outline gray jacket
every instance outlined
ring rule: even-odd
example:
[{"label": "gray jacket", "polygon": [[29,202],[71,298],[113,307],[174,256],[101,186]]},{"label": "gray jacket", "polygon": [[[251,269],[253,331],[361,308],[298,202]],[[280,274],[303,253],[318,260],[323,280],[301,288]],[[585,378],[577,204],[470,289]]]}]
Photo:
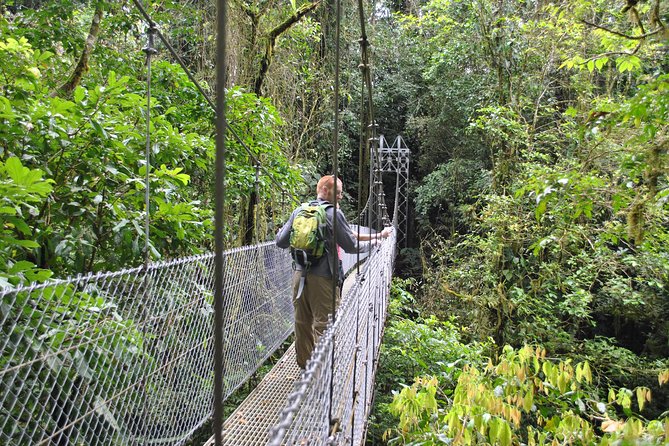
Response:
[{"label": "gray jacket", "polygon": [[[317,263],[311,265],[308,272],[312,274],[324,277],[332,277],[336,265],[332,265],[332,253],[336,250],[333,236],[333,221],[335,213],[335,206],[331,206],[326,209],[328,232],[330,239],[326,246],[326,252]],[[337,233],[336,242],[346,253],[366,252],[370,250],[373,245],[369,242],[365,242],[359,243],[354,236],[349,224],[341,210],[336,209],[337,223]],[[297,207],[292,213],[289,219],[286,223],[279,231],[276,237],[276,245],[280,248],[288,248],[290,244],[290,234],[293,220],[301,207]],[[318,199],[319,204],[328,204],[328,201]],[[299,264],[294,264],[297,270],[303,269]]]}]

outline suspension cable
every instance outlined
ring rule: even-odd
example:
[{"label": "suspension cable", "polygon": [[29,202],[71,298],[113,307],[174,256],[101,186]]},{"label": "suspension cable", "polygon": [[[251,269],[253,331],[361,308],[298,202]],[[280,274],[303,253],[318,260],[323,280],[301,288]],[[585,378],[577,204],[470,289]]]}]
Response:
[{"label": "suspension cable", "polygon": [[[144,262],[143,269],[144,273],[143,280],[144,278],[145,295],[151,295],[151,282],[149,272],[150,260],[150,188],[151,154],[151,100],[152,58],[157,52],[154,46],[154,39],[155,27],[150,26],[147,31],[147,46],[142,50],[146,55],[147,78],[146,79],[146,117],[145,140],[145,186],[144,201],[145,209],[144,232],[145,241],[144,246]],[[148,420],[148,367],[144,367],[142,375],[142,410],[144,419]],[[144,322],[142,325],[142,344],[144,352],[146,355],[147,335],[147,326],[148,316],[145,304],[143,300],[142,305],[142,315]],[[144,423],[141,434],[142,442],[146,446],[148,424]]]},{"label": "suspension cable", "polygon": [[[363,180],[364,164],[363,166],[364,155],[367,146],[365,141],[366,139],[366,125],[365,104],[364,100],[361,100],[360,119],[360,134],[359,141],[358,164],[358,192],[357,213],[358,219],[357,232],[358,244],[360,239],[362,222],[361,220],[362,206],[361,199],[363,195],[362,184],[363,186]],[[360,274],[360,251],[357,249],[356,256],[356,274]],[[364,80],[361,84],[361,99],[363,98],[365,90]]]},{"label": "suspension cable", "polygon": [[253,240],[256,244],[260,242],[259,234],[260,228],[258,221],[258,211],[260,204],[259,196],[260,194],[260,172],[261,166],[258,162],[255,165],[254,192],[253,197],[254,202],[252,203],[253,207],[252,211],[253,213]]},{"label": "suspension cable", "polygon": [[369,122],[373,124],[374,120],[373,93],[369,55],[369,49],[370,45],[367,37],[363,4],[362,0],[358,0],[358,5],[361,34],[360,42],[361,52],[361,69],[364,82],[367,86],[368,95],[367,93],[368,112]]},{"label": "suspension cable", "polygon": [[151,164],[150,160],[151,156],[151,80],[152,56],[158,53],[154,46],[154,34],[157,29],[151,25],[147,31],[147,45],[143,50],[146,55],[147,74],[146,87],[146,110],[145,157],[145,191],[144,195],[145,207],[144,236],[145,234],[144,257],[144,264],[146,270],[150,261],[150,245],[149,241],[150,225],[150,170]]},{"label": "suspension cable", "polygon": [[[332,254],[333,277],[332,284],[332,322],[334,323],[336,319],[337,288],[339,283],[339,257],[337,241],[337,215],[339,211],[338,206],[338,151],[339,129],[339,89],[340,53],[340,34],[341,12],[341,0],[335,0],[335,13],[336,17],[335,36],[335,54],[334,115],[333,146],[332,152],[334,184],[334,211],[333,226],[334,244],[335,248]],[[332,429],[336,423],[333,412],[334,374],[334,363],[336,346],[334,336],[332,340],[330,384],[329,395],[329,424]]]},{"label": "suspension cable", "polygon": [[[369,44],[367,38],[365,26],[364,9],[362,0],[358,0],[358,10],[360,22],[361,38],[359,39],[361,55],[361,61],[359,65],[361,72],[361,97],[359,151],[358,188],[358,215],[362,213],[361,203],[364,166],[365,153],[367,153],[369,146],[368,132],[369,114],[371,110],[371,94],[368,104],[365,100],[366,87],[370,78],[366,75],[369,71],[369,63],[367,51]],[[351,389],[352,393],[351,397],[353,408],[351,412],[351,444],[355,444],[356,405],[358,400],[359,395],[357,390],[357,370],[358,356],[360,349],[360,329],[359,325],[360,317],[360,306],[358,302],[356,305],[355,328],[355,339],[353,381]],[[357,270],[357,275],[360,275],[360,252],[358,249],[356,258]],[[360,239],[361,229],[360,223],[357,228],[358,234],[358,244]],[[365,379],[365,399],[367,391],[367,379]],[[371,238],[372,229],[370,224],[368,232]],[[371,93],[371,83],[368,91]]]},{"label": "suspension cable", "polygon": [[[358,67],[360,68],[362,80],[361,87],[361,124],[359,148],[359,165],[358,174],[359,190],[358,194],[359,200],[358,215],[361,215],[360,204],[360,197],[362,197],[362,178],[364,170],[363,162],[368,146],[368,129],[367,125],[369,121],[369,107],[365,107],[365,87],[368,83],[368,77],[366,74],[369,69],[369,64],[367,54],[368,43],[365,28],[364,12],[362,0],[358,0],[358,8],[360,21],[361,37],[359,40],[361,52],[361,61]],[[368,219],[367,223],[370,227],[368,232],[371,236],[371,226]],[[358,251],[357,262],[359,266],[360,261],[359,253]],[[361,232],[359,224],[358,226],[358,237]],[[368,190],[368,196],[371,195]]]},{"label": "suspension cable", "polygon": [[217,49],[216,72],[216,139],[215,176],[215,226],[214,317],[214,390],[213,400],[214,418],[213,423],[215,446],[223,446],[224,388],[226,340],[224,334],[224,325],[227,319],[223,292],[225,272],[224,251],[224,235],[225,225],[224,221],[226,165],[225,161],[226,153],[226,142],[225,137],[227,128],[226,115],[226,101],[225,88],[227,69],[226,61],[227,41],[226,37],[227,25],[227,0],[217,0],[217,32],[216,43]]},{"label": "suspension cable", "polygon": [[[201,85],[195,78],[186,64],[162,33],[160,31],[157,25],[150,16],[139,0],[132,0],[142,16],[149,26],[155,28],[155,33],[159,38],[184,71],[189,79],[214,111],[216,112],[217,108],[217,104],[209,96]],[[240,137],[233,128],[228,125],[226,130],[230,132],[235,139],[244,149],[254,164],[261,163]],[[284,190],[283,186],[275,179],[271,173],[261,166],[261,169],[280,190]],[[293,194],[289,194],[295,203],[301,202]]]}]

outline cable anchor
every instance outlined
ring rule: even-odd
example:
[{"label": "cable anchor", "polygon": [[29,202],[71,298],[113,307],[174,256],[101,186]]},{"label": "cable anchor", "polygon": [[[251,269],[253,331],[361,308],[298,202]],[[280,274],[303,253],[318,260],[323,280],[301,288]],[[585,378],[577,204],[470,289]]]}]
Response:
[{"label": "cable anchor", "polygon": [[147,46],[141,50],[149,57],[158,53],[157,49],[154,47],[155,43],[155,35],[157,32],[157,28],[155,24],[151,23],[147,31]]}]

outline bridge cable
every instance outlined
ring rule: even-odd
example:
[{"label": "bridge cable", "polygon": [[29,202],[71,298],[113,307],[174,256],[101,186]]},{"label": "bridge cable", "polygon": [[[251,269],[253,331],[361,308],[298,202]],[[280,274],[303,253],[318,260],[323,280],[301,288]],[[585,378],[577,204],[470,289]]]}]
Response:
[{"label": "bridge cable", "polygon": [[224,326],[226,319],[223,291],[225,273],[224,250],[224,233],[225,227],[224,220],[226,165],[226,141],[225,137],[227,128],[226,113],[226,100],[225,87],[227,66],[226,62],[227,50],[226,30],[227,26],[227,0],[217,0],[217,29],[216,46],[217,50],[216,67],[216,139],[215,176],[215,249],[214,308],[214,367],[215,371],[213,404],[214,408],[214,420],[213,425],[215,442],[215,446],[223,446],[224,390],[225,363],[224,356],[227,347],[224,333]]},{"label": "bridge cable", "polygon": [[[363,0],[358,0],[358,9],[360,22],[361,36],[359,40],[361,55],[361,60],[359,67],[361,71],[361,108],[360,115],[361,125],[359,143],[358,198],[358,216],[362,212],[360,199],[363,195],[362,189],[365,154],[368,150],[368,127],[369,117],[367,104],[365,100],[365,87],[368,81],[366,74],[369,70],[367,53],[368,43],[365,26]],[[355,344],[353,364],[352,400],[351,423],[351,444],[355,444],[355,435],[356,407],[359,397],[357,389],[357,372],[358,355],[360,351],[360,306],[358,302],[356,305],[355,326]],[[356,258],[357,270],[358,278],[360,274],[360,252],[358,249]],[[358,240],[360,239],[361,229],[361,225],[357,224]],[[366,396],[367,390],[367,379],[364,379],[365,385],[364,391]],[[368,231],[371,236],[371,224]],[[367,91],[371,92],[371,88]]]},{"label": "bridge cable", "polygon": [[253,197],[253,226],[254,224],[253,232],[254,244],[257,244],[261,242],[259,238],[260,229],[260,225],[257,217],[258,213],[258,209],[260,205],[260,201],[259,197],[260,193],[260,171],[261,167],[260,163],[256,163],[255,166],[254,191],[255,193]]},{"label": "bridge cable", "polygon": [[[145,187],[144,200],[145,210],[144,233],[145,238],[144,249],[144,266],[143,264],[145,295],[151,295],[151,281],[149,273],[149,268],[151,260],[150,251],[150,188],[151,154],[151,91],[152,69],[152,56],[158,53],[154,46],[154,34],[157,28],[150,26],[147,31],[147,46],[141,50],[146,54],[146,66],[147,70],[146,79],[146,118],[145,141]],[[149,420],[148,411],[147,393],[148,385],[148,367],[144,367],[142,374],[142,404],[143,418]],[[146,356],[148,314],[145,302],[149,299],[143,299],[142,306],[142,315],[143,321],[141,333],[142,333],[142,348]],[[141,435],[143,444],[146,445],[148,424],[144,422]]]},{"label": "bridge cable", "polygon": [[[339,257],[337,239],[338,220],[337,215],[339,211],[338,204],[338,154],[339,132],[339,91],[340,85],[339,81],[340,67],[340,38],[341,16],[341,0],[335,0],[335,69],[334,76],[335,80],[334,89],[334,119],[332,156],[333,172],[333,186],[334,216],[333,221],[334,249],[332,253],[332,275],[333,277],[331,290],[332,292],[332,314],[331,323],[334,325],[336,318],[337,289],[339,284]],[[334,378],[335,340],[333,336],[332,341],[329,392],[329,425],[331,430],[331,434],[334,435],[334,429],[337,422],[334,416],[333,409]]]},{"label": "bridge cable", "polygon": [[[150,16],[139,0],[132,0],[147,24],[155,29],[155,33],[159,38],[184,71],[189,79],[214,111],[215,113],[218,105],[213,101],[200,84],[195,78],[186,64],[169,42],[160,31],[156,23]],[[261,163],[256,156],[252,152],[233,128],[229,126],[225,129],[230,132],[238,143],[242,146],[255,165]],[[261,166],[261,169],[280,190],[284,191],[283,186],[275,179],[271,173]],[[295,203],[300,203],[299,199],[292,194],[290,196]]]},{"label": "bridge cable", "polygon": [[[357,360],[360,349],[359,327],[360,319],[360,306],[358,301],[356,304],[355,327],[355,346],[354,350],[353,367],[352,402],[351,444],[355,444],[355,436],[354,432],[355,420],[355,408],[357,400],[356,384],[357,370]],[[362,209],[361,199],[362,197],[362,182],[364,153],[366,149],[366,136],[365,134],[366,124],[365,101],[361,100],[361,104],[360,115],[361,124],[360,133],[359,144],[358,191],[357,215],[361,215]],[[356,279],[364,280],[364,278],[360,278],[360,249],[356,250]],[[359,245],[362,225],[360,220],[356,228],[358,244]],[[365,85],[364,80],[361,84],[361,99],[363,98],[365,93]],[[359,295],[355,297],[359,300]],[[371,235],[371,227],[369,232]],[[360,68],[363,68],[361,63]]]},{"label": "bridge cable", "polygon": [[[363,14],[361,9],[361,1],[359,0],[360,17],[362,34],[361,39],[361,50],[363,78],[367,88],[367,112],[368,124],[366,133],[369,151],[369,200],[374,204],[367,207],[367,222],[369,226],[379,227],[378,215],[381,211],[380,207],[379,186],[380,166],[378,148],[377,124],[375,118],[373,102],[373,89],[368,51],[369,45],[364,27]],[[374,299],[367,312],[372,313],[372,326],[367,325],[366,335],[369,340],[370,330],[373,339],[372,345],[377,346],[379,341],[376,335],[379,318],[378,299]],[[366,367],[375,370],[376,364],[375,352],[367,352]],[[373,400],[373,389],[368,389],[369,383],[365,377],[365,401],[367,401],[367,395],[371,392]],[[378,290],[378,284],[374,288]]]}]

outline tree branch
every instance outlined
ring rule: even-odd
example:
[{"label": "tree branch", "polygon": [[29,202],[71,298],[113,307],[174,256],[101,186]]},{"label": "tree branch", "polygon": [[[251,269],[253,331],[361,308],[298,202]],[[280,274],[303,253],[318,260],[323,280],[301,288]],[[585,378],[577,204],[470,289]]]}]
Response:
[{"label": "tree branch", "polygon": [[263,84],[270,65],[276,40],[279,36],[300,20],[306,15],[317,8],[320,4],[320,0],[318,0],[312,3],[306,3],[302,5],[289,17],[270,31],[267,35],[267,44],[265,48],[265,52],[260,62],[260,67],[254,81],[254,92],[260,96],[261,94]]},{"label": "tree branch", "polygon": [[662,26],[650,32],[642,34],[638,36],[633,36],[620,32],[610,29],[594,23],[590,22],[586,20],[581,20],[581,22],[585,24],[602,30],[615,35],[631,40],[642,40],[648,37],[660,33],[665,29]]},{"label": "tree branch", "polygon": [[289,17],[282,23],[269,32],[269,37],[274,40],[280,35],[300,20],[300,19],[320,5],[320,0],[311,3],[307,3],[302,5],[296,10],[294,14]]},{"label": "tree branch", "polygon": [[580,63],[576,64],[580,66],[584,65],[593,60],[596,60],[601,58],[610,56],[615,55],[626,55],[630,56],[637,53],[641,46],[641,42],[640,41],[632,51],[612,51],[598,54],[587,59]]}]

